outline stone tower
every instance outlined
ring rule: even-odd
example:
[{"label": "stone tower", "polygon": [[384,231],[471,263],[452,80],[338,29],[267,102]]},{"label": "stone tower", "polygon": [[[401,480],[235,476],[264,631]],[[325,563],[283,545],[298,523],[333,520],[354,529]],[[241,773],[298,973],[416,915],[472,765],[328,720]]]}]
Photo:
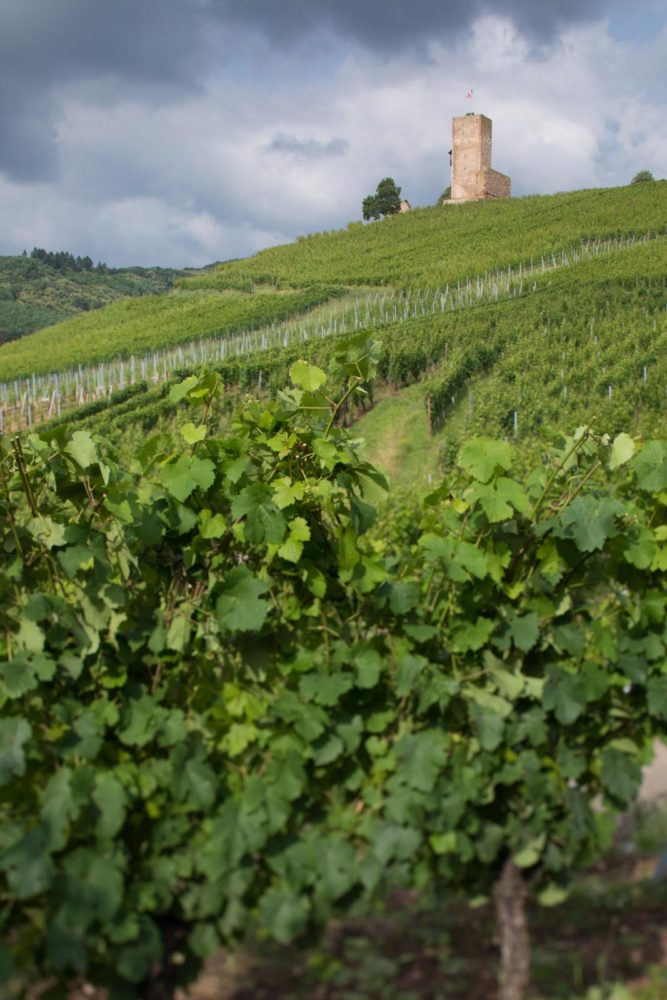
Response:
[{"label": "stone tower", "polygon": [[477,114],[466,114],[465,116],[455,117],[452,124],[451,177],[451,202],[462,202],[479,199],[492,199],[509,197],[511,192],[511,182],[509,177],[492,169],[491,165],[492,153],[492,120],[483,115]]}]

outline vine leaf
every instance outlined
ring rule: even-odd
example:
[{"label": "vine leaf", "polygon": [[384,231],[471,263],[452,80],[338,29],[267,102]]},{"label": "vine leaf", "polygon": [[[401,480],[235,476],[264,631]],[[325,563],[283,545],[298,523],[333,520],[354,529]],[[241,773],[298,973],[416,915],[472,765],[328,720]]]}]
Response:
[{"label": "vine leaf", "polygon": [[609,795],[618,800],[624,805],[630,802],[635,796],[638,790],[641,779],[641,770],[638,764],[626,754],[614,748],[608,748],[602,753],[601,774],[602,783]]},{"label": "vine leaf", "polygon": [[553,710],[558,721],[564,725],[570,725],[577,719],[583,710],[585,702],[585,698],[574,676],[554,667],[548,669],[549,679],[544,691],[543,704],[547,710]]},{"label": "vine leaf", "polygon": [[205,492],[213,484],[215,477],[215,467],[210,460],[188,455],[181,455],[175,462],[171,463],[164,468],[162,474],[162,481],[167,491],[179,501],[184,502],[197,487]]},{"label": "vine leaf", "polygon": [[307,901],[301,897],[287,891],[276,888],[270,888],[264,895],[260,902],[260,911],[262,923],[279,943],[286,944],[304,930],[308,920],[309,910]]},{"label": "vine leaf", "polygon": [[616,517],[625,514],[625,507],[619,500],[609,497],[599,498],[592,496],[580,496],[575,498],[560,516],[560,523],[554,533],[561,538],[572,538],[580,551],[589,552],[602,548],[607,538],[613,537],[617,534]]},{"label": "vine leaf", "polygon": [[534,612],[530,612],[522,616],[516,616],[511,620],[510,631],[514,645],[523,652],[529,652],[535,645],[539,637],[539,622],[538,615]]},{"label": "vine leaf", "polygon": [[288,537],[278,550],[278,554],[284,559],[290,562],[298,563],[301,557],[303,550],[304,542],[310,540],[310,529],[303,517],[297,517],[289,522],[289,533]]},{"label": "vine leaf", "polygon": [[39,894],[47,889],[51,883],[55,870],[48,848],[48,832],[43,826],[32,829],[17,843],[4,853],[2,858],[3,866],[7,872],[7,878],[11,891],[20,899],[26,899]]},{"label": "vine leaf", "polygon": [[72,457],[82,469],[86,469],[93,464],[98,463],[98,458],[97,447],[91,436],[87,431],[79,430],[73,433],[70,440],[63,450]]},{"label": "vine leaf", "polygon": [[667,489],[667,443],[660,441],[648,441],[633,460],[633,467],[639,487],[648,492],[659,492]]},{"label": "vine leaf", "polygon": [[32,728],[26,720],[20,717],[0,718],[0,785],[5,785],[13,776],[22,776],[25,772],[25,761],[24,744],[32,737]]},{"label": "vine leaf", "polygon": [[613,470],[629,461],[632,457],[635,451],[635,441],[626,433],[622,432],[617,435],[612,444],[609,464],[609,468]]},{"label": "vine leaf", "polygon": [[247,567],[239,566],[226,574],[224,589],[216,603],[216,612],[221,628],[227,631],[257,631],[261,629],[269,609],[269,603],[261,597],[268,591],[268,585],[255,577]]},{"label": "vine leaf", "polygon": [[289,374],[293,383],[308,392],[315,392],[327,382],[327,376],[322,369],[303,360],[298,360],[290,367]]},{"label": "vine leaf", "polygon": [[92,794],[92,798],[100,812],[96,827],[96,831],[99,837],[105,840],[112,839],[122,827],[124,820],[127,795],[121,783],[111,773],[99,773]]},{"label": "vine leaf", "polygon": [[459,466],[471,474],[474,478],[483,483],[488,483],[497,469],[508,470],[512,462],[512,449],[509,443],[486,438],[479,437],[470,439],[459,452],[458,461]]},{"label": "vine leaf", "polygon": [[272,498],[271,489],[263,483],[254,483],[244,488],[232,501],[232,514],[235,519],[245,518],[245,537],[252,543],[265,541],[269,543],[280,544],[283,540],[286,528],[285,518],[278,509]]}]

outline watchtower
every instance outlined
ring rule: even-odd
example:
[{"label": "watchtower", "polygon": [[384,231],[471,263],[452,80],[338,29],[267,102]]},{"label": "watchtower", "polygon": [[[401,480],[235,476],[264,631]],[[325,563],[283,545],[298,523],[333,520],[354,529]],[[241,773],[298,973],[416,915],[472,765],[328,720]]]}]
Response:
[{"label": "watchtower", "polygon": [[453,119],[452,125],[451,174],[451,202],[461,202],[479,199],[493,199],[509,197],[511,193],[511,181],[509,177],[496,171],[491,167],[492,153],[492,120],[483,115],[470,113]]}]

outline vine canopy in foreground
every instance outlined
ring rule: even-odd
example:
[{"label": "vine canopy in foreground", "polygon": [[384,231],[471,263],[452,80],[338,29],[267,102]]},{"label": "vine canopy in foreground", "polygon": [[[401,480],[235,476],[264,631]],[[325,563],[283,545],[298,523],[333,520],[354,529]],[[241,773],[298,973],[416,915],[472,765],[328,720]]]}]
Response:
[{"label": "vine canopy in foreground", "polygon": [[303,361],[292,366],[292,385],[273,403],[248,400],[227,437],[209,437],[206,419],[219,388],[215,374],[194,375],[172,391],[195,415],[174,438],[150,438],[132,466],[124,467],[103,441],[63,427],[2,445],[0,492],[0,651],[0,882],[3,901],[0,970],[6,976],[80,973],[110,987],[112,998],[143,996],[157,967],[187,980],[204,955],[250,930],[287,941],[397,885],[488,893],[507,857],[526,872],[546,904],[564,897],[569,869],[597,852],[609,828],[605,813],[591,809],[594,797],[619,810],[635,796],[648,739],[666,728],[667,445],[580,431],[527,477],[516,477],[510,445],[481,438],[466,443],[452,472],[426,500],[417,518],[376,523],[383,477],[363,459],[350,433],[336,426],[336,412],[373,375],[372,347],[359,337],[340,354],[333,377]]}]

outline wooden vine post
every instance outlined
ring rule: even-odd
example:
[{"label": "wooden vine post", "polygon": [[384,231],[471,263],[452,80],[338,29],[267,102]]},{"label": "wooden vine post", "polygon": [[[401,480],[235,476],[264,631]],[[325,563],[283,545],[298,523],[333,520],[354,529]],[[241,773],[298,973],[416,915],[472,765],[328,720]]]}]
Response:
[{"label": "wooden vine post", "polygon": [[497,930],[500,952],[500,964],[498,980],[498,1000],[524,1000],[530,979],[530,941],[526,910],[527,888],[520,870],[510,856],[506,861],[494,889],[494,898]]}]

